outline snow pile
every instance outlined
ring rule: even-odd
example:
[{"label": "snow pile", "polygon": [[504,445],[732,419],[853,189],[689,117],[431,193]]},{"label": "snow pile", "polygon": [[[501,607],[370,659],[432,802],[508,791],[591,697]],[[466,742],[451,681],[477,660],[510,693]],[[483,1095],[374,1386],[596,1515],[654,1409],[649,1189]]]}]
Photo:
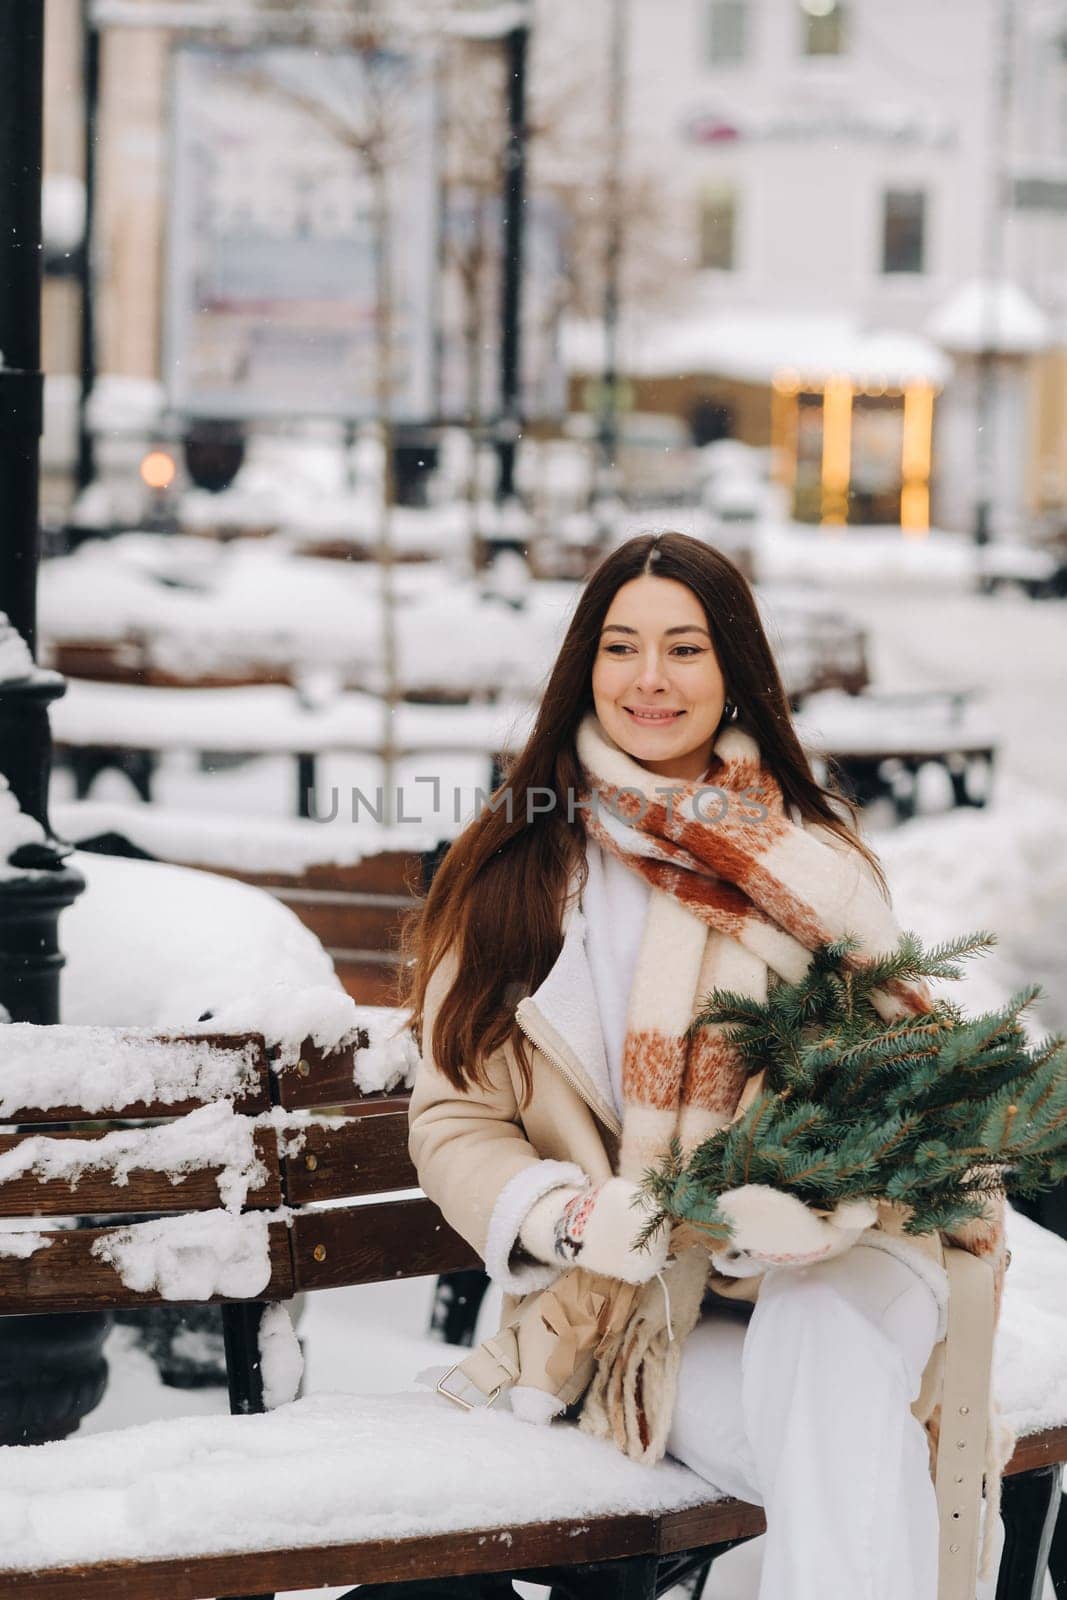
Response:
[{"label": "snow pile", "polygon": [[212,1011],[201,1023],[205,1030],[224,1034],[258,1032],[264,1035],[269,1049],[273,1050],[275,1070],[295,1065],[304,1042],[308,1040],[327,1055],[359,1045],[360,1032],[355,1001],[340,988],[296,985],[278,981],[269,987],[234,996]]},{"label": "snow pile", "polygon": [[256,1051],[253,1044],[225,1052],[205,1041],[185,1041],[178,1047],[132,1030],[118,1034],[111,1028],[59,1025],[47,1028],[15,1022],[0,1029],[0,1120],[10,1120],[20,1108],[72,1105],[92,1114],[140,1102],[171,1104],[188,1099],[218,1100],[237,1095],[256,1083]]},{"label": "snow pile", "polygon": [[87,800],[60,802],[50,807],[54,825],[61,836],[79,842],[107,832],[119,832],[140,848],[165,861],[249,873],[302,875],[312,866],[352,867],[385,852],[416,852],[431,848],[438,841],[436,828],[414,833],[412,826],[384,827],[367,820],[349,825],[339,818],[328,826],[312,820],[223,815],[132,803]]},{"label": "snow pile", "polygon": [[986,928],[997,935],[998,944],[991,953],[963,964],[964,978],[944,985],[944,992],[974,1012],[1002,1005],[1011,993],[1031,982],[1041,982],[1044,992],[1027,1014],[1033,1024],[1067,1030],[1067,1005],[1063,993],[1063,952],[1067,938],[1067,804],[1054,795],[1008,778],[997,779],[995,805],[982,809],[964,809],[917,819],[873,841],[885,869],[898,922],[930,943]]},{"label": "snow pile", "polygon": [[809,695],[794,722],[803,744],[839,755],[902,751],[937,755],[954,747],[962,751],[991,747],[996,750],[999,730],[983,704],[962,696],[956,704],[949,693],[938,697],[891,696],[868,690],[853,696],[840,689],[828,689]]},{"label": "snow pile", "polygon": [[197,1021],[206,1011],[220,1011],[233,996],[268,990],[277,983],[342,992],[332,962],[313,933],[289,909],[263,890],[183,867],[78,852],[72,859],[87,880],[88,889],[63,916],[62,941],[68,964],[63,976],[63,1018],[69,1023],[126,1025],[199,1031]]},{"label": "snow pile", "polygon": [[26,869],[11,866],[10,857],[23,846],[44,843],[45,835],[43,827],[33,818],[22,812],[15,796],[11,791],[6,778],[0,775],[0,880],[22,875]]},{"label": "snow pile", "polygon": [[1008,1207],[1007,1242],[1012,1252],[996,1339],[994,1388],[1000,1406],[1019,1436],[1067,1423],[1067,1360],[1064,1353],[1067,1328],[1067,1242]]},{"label": "snow pile", "polygon": [[158,423],[165,404],[165,393],[162,385],[156,380],[113,374],[102,374],[95,379],[88,403],[88,422],[94,432],[136,434],[152,430]]},{"label": "snow pile", "polygon": [[976,561],[974,543],[964,535],[933,529],[919,537],[905,536],[899,527],[866,526],[861,530],[850,528],[813,527],[796,524],[760,523],[753,529],[752,548],[757,579],[761,585],[770,581],[813,585],[833,591],[847,585],[862,586],[869,592],[870,585],[891,583],[916,584],[927,593],[932,585],[953,589],[973,584]]},{"label": "snow pile", "polygon": [[74,1186],[89,1171],[108,1171],[115,1185],[125,1187],[133,1171],[164,1171],[176,1185],[190,1172],[218,1166],[218,1192],[223,1208],[240,1211],[250,1189],[265,1180],[265,1169],[255,1154],[252,1120],[235,1114],[231,1102],[225,1100],[204,1106],[172,1122],[152,1127],[115,1131],[94,1139],[57,1139],[44,1135],[24,1136],[16,1146],[0,1154],[0,1184],[31,1172],[40,1181],[65,1181]]},{"label": "snow pile", "polygon": [[[260,1416],[178,1418],[125,1431],[0,1451],[0,1529],[5,1570],[78,1562],[426,1536],[472,1527],[498,1529],[505,1566],[512,1523],[675,1509],[704,1502],[714,1493],[695,1475],[672,1462],[653,1467],[632,1463],[610,1443],[588,1437],[570,1425],[536,1429],[496,1410],[465,1414],[434,1393],[363,1397],[332,1394],[301,1400]],[[441,1492],[448,1483],[462,1484],[462,1493]]]},{"label": "snow pile", "polygon": [[20,1230],[15,1219],[5,1219],[0,1228],[0,1258],[27,1259],[42,1249],[50,1247],[52,1241],[47,1234],[33,1230]]},{"label": "snow pile", "polygon": [[86,210],[86,190],[83,178],[67,173],[52,172],[44,174],[41,191],[42,231],[45,247],[52,253],[70,255],[82,242],[85,230]]},{"label": "snow pile", "polygon": [[268,1412],[293,1401],[298,1393],[303,1373],[303,1355],[286,1306],[280,1302],[267,1306],[260,1323],[259,1334],[259,1350],[264,1402]]},{"label": "snow pile", "polygon": [[200,1024],[206,1030],[222,1033],[260,1032],[275,1053],[275,1071],[295,1065],[306,1040],[328,1055],[355,1047],[353,1082],[360,1093],[369,1094],[412,1085],[419,1055],[408,1027],[409,1013],[392,1007],[358,1006],[345,991],[330,988],[296,986],[277,982],[272,987],[233,998]]},{"label": "snow pile", "polygon": [[410,1015],[405,1009],[384,1007],[358,1006],[354,1008],[358,1024],[369,1036],[369,1045],[357,1051],[355,1065],[355,1083],[362,1094],[392,1091],[397,1088],[412,1086],[419,1063],[419,1052],[409,1028]]},{"label": "snow pile", "polygon": [[24,680],[33,676],[35,672],[35,665],[30,650],[19,632],[10,622],[6,614],[0,610],[0,683]]},{"label": "snow pile", "polygon": [[269,1223],[287,1218],[287,1212],[233,1214],[219,1209],[209,1212],[157,1219],[107,1232],[94,1242],[91,1253],[114,1268],[126,1287],[141,1293],[157,1293],[167,1300],[194,1302],[207,1300],[216,1294],[231,1299],[251,1299],[263,1292],[270,1278]]}]

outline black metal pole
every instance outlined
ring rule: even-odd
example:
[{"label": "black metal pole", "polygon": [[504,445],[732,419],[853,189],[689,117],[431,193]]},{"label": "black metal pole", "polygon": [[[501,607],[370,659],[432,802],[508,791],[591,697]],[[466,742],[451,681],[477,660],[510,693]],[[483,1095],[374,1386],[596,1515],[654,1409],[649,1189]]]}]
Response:
[{"label": "black metal pole", "polygon": [[[36,582],[39,548],[38,485],[43,379],[40,369],[41,213],[44,0],[0,0],[0,530],[0,606],[32,652],[36,639]],[[60,955],[57,932],[59,912],[85,888],[80,874],[62,864],[70,849],[54,838],[48,823],[47,796],[51,756],[48,705],[65,687],[58,675],[34,671],[0,683],[0,770],[22,810],[41,824],[47,840],[23,846],[10,857],[12,865],[36,870],[0,879],[0,1001],[13,1019],[45,1023],[58,1020]]]},{"label": "black metal pole", "polygon": [[94,287],[93,272],[93,237],[96,197],[96,147],[100,70],[100,34],[92,19],[92,0],[82,0],[82,16],[84,112],[84,159],[83,168],[85,195],[84,229],[79,261],[80,311],[80,373],[76,475],[78,489],[83,490],[93,481],[95,474],[95,452],[94,439],[87,422],[87,406],[95,379]]},{"label": "black metal pole", "polygon": [[[39,546],[38,482],[43,380],[40,368],[41,222],[44,0],[0,0],[0,606],[32,650],[36,634],[35,596]],[[34,670],[0,682],[0,769],[23,810],[42,824],[46,841],[22,846],[7,858],[13,867],[32,869],[0,878],[0,1002],[13,1022],[54,1023],[59,1019],[59,978],[63,960],[58,943],[58,915],[86,887],[80,874],[62,863],[70,850],[51,835],[46,813],[51,749],[47,705],[64,690],[62,678]],[[111,1320],[108,1313],[0,1318],[0,1444],[30,1443],[67,1436],[99,1401],[108,1375],[101,1349]]]},{"label": "black metal pole", "polygon": [[975,405],[976,491],[974,512],[973,543],[980,547],[990,542],[994,532],[994,498],[997,469],[996,450],[998,431],[998,346],[1001,334],[998,301],[1003,267],[1006,175],[1010,152],[1005,148],[1009,135],[1013,80],[1014,24],[1014,0],[1001,0],[996,47],[992,55],[997,66],[991,111],[990,158],[993,169],[989,195],[987,199],[982,318],[982,340],[975,371]]},{"label": "black metal pole", "polygon": [[612,23],[608,118],[608,155],[605,190],[606,212],[603,309],[604,353],[598,421],[598,464],[595,494],[603,536],[609,531],[606,505],[616,494],[619,402],[618,337],[621,268],[623,247],[622,175],[625,135],[625,103],[628,0],[612,0]]},{"label": "black metal pole", "polygon": [[499,475],[498,500],[503,502],[515,497],[515,456],[522,425],[520,384],[521,366],[521,305],[525,193],[526,143],[526,67],[530,25],[525,22],[511,30],[506,37],[508,72],[507,109],[508,132],[505,163],[503,206],[500,376],[500,418],[498,434]]},{"label": "black metal pole", "polygon": [[40,366],[42,80],[43,76],[43,0],[1,0],[0,7],[0,322],[0,499],[6,523],[0,545],[0,602],[32,651],[35,641],[39,437],[42,425],[43,381]]}]

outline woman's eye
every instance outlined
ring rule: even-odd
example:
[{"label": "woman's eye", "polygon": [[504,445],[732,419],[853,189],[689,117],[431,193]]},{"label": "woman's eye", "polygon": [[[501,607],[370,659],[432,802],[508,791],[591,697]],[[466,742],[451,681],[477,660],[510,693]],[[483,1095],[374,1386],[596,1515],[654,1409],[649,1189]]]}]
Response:
[{"label": "woman's eye", "polygon": [[684,652],[690,655],[694,655],[700,653],[700,647],[688,645],[676,647],[678,652]]},{"label": "woman's eye", "polygon": [[624,644],[615,643],[617,644],[611,644],[605,647],[607,653],[612,653],[617,654],[628,651],[630,647]]}]

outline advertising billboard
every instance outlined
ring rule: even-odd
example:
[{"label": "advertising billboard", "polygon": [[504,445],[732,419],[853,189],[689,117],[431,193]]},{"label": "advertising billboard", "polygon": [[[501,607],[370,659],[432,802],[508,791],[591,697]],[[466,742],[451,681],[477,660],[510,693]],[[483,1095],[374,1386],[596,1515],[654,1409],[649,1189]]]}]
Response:
[{"label": "advertising billboard", "polygon": [[[176,49],[173,86],[173,167],[168,226],[165,367],[169,405],[187,415],[250,419],[299,415],[361,420],[376,416],[377,253],[384,242],[389,263],[392,358],[391,412],[395,421],[424,421],[434,411],[434,304],[438,239],[434,85],[429,64],[413,54],[338,51],[330,54],[287,46],[228,48],[196,44]],[[374,183],[375,163],[384,163],[389,206],[387,228],[379,228],[381,188]]]}]

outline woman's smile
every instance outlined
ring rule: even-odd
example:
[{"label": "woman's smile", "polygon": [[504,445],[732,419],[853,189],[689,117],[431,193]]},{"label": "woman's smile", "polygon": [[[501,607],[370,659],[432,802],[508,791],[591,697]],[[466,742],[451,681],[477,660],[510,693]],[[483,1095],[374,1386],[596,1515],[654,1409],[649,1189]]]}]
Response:
[{"label": "woman's smile", "polygon": [[672,711],[655,710],[628,706],[624,708],[634,720],[649,725],[670,723],[685,715],[684,710]]}]

